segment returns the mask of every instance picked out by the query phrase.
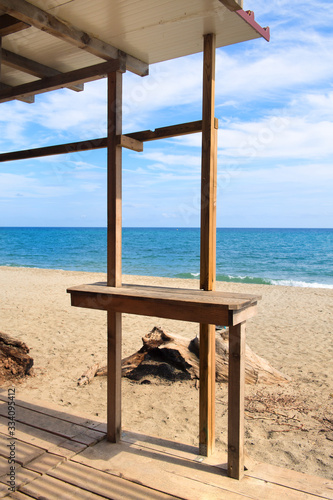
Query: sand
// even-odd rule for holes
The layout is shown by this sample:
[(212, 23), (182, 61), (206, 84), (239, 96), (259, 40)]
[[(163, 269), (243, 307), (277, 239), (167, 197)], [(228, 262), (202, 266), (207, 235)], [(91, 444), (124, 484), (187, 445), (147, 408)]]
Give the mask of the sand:
[[(250, 285), (219, 282), (216, 288), (220, 290), (260, 294), (262, 298), (257, 316), (247, 322), (247, 342), (254, 351), (268, 360), (271, 365), (291, 377), (291, 383), (275, 386), (246, 386), (246, 450), (253, 459), (328, 478), (332, 478), (333, 444), (332, 332), (333, 328), (333, 290), (260, 285)], [(77, 380), (86, 369), (96, 362), (106, 365), (106, 312), (71, 307), (67, 287), (106, 279), (102, 274), (35, 269), (0, 267), (0, 330), (26, 343), (34, 360), (34, 375), (17, 385), (17, 395), (35, 402), (43, 401), (55, 403), (66, 408), (71, 413), (81, 413), (106, 418), (106, 379), (98, 376), (89, 386), (77, 387)], [(193, 381), (170, 383), (152, 379), (150, 384), (142, 384), (123, 379), (123, 428), (194, 445), (198, 445), (198, 391)], [(192, 338), (198, 333), (198, 324), (138, 316), (123, 315), (123, 357), (130, 355), (142, 346), (141, 337), (155, 326), (159, 326), (169, 332)], [(227, 385), (218, 383), (216, 393), (216, 444), (218, 449), (226, 450)], [(124, 282), (193, 288), (199, 287), (197, 281), (147, 277), (124, 276)]]

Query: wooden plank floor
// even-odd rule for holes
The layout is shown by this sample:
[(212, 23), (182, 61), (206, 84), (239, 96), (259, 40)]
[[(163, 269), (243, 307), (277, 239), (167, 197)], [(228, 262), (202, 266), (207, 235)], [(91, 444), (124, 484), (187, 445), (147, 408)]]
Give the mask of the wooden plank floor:
[(239, 481), (228, 478), (226, 474), (226, 455), (215, 454), (209, 458), (199, 457), (197, 448), (166, 440), (124, 431), (121, 443), (117, 444), (108, 443), (105, 438), (106, 426), (101, 420), (70, 414), (65, 409), (40, 402), (36, 404), (16, 398), (16, 492), (8, 492), (8, 448), (7, 391), (0, 391), (0, 498), (26, 499), (39, 498), (54, 500), (81, 499), (110, 499), (114, 500), (167, 499), (202, 500), (212, 499), (237, 500), (253, 499), (272, 500), (333, 499), (333, 481), (265, 464), (247, 462), (248, 469), (243, 480)]

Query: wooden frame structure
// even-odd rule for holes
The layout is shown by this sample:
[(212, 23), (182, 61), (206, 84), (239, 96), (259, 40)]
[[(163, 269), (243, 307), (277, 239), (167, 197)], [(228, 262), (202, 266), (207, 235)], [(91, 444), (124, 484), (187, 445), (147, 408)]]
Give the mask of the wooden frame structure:
[[(108, 350), (108, 424), (107, 433), (109, 441), (118, 442), (121, 438), (121, 313), (129, 313), (200, 322), (200, 385), (199, 408), (199, 453), (208, 457), (213, 453), (215, 441), (215, 324), (225, 325), (230, 327), (230, 355), (229, 362), (230, 372), (228, 420), (228, 468), (230, 477), (241, 478), (244, 470), (244, 443), (245, 321), (255, 314), (258, 297), (214, 292), (215, 284), (217, 141), (217, 122), (214, 116), (215, 60), (215, 38), (213, 34), (204, 36), (203, 91), (203, 114), (201, 123), (202, 135), (201, 233), (200, 287), (198, 291), (132, 286), (122, 286), (121, 269), (121, 155), (122, 141), (116, 138), (122, 138), (121, 119), (121, 96), (122, 76), (119, 71), (108, 75), (108, 214), (107, 283), (80, 286), (68, 289), (73, 306), (107, 310)], [(175, 132), (180, 132), (180, 125), (165, 131), (169, 137)], [(193, 124), (183, 128), (183, 133), (192, 132), (197, 129)], [(129, 138), (143, 138), (144, 133), (129, 134)], [(158, 137), (163, 138), (162, 131)]]
[[(123, 74), (127, 69), (143, 77), (148, 73), (148, 64), (139, 58), (94, 37), (38, 7), (23, 0), (0, 0), (0, 37), (15, 36), (22, 31), (29, 31), (31, 26), (105, 61), (64, 72), (6, 49), (0, 51), (3, 64), (39, 79), (12, 85), (0, 84), (0, 103), (16, 99), (31, 103), (37, 94), (64, 87), (77, 91), (82, 90), (84, 82), (107, 76), (108, 92), (107, 104), (108, 116), (107, 137), (56, 146), (0, 154), (0, 162), (102, 148), (107, 148), (107, 282), (68, 289), (73, 306), (107, 310), (108, 368), (107, 439), (115, 443), (121, 439), (121, 353), (122, 313), (140, 314), (200, 323), (200, 387), (199, 410), (199, 453), (208, 456), (213, 453), (215, 440), (215, 324), (229, 326), (230, 338), (229, 365), (228, 442), (228, 475), (239, 480), (244, 474), (244, 439), (245, 321), (256, 313), (257, 296), (215, 292), (216, 242), (217, 131), (218, 125), (214, 114), (215, 102), (215, 55), (217, 37), (221, 47), (221, 31), (203, 33), (203, 77), (202, 120), (194, 122), (124, 135), (122, 133), (122, 90)], [(202, 131), (200, 291), (163, 288), (128, 286), (122, 284), (121, 256), (122, 206), (122, 147), (142, 152), (143, 142), (192, 133)], [(231, 21), (244, 27), (244, 39), (263, 37), (268, 39), (270, 32), (256, 24), (252, 13), (243, 13), (241, 0), (219, 0), (218, 5), (222, 6), (227, 25)], [(152, 61), (159, 56), (147, 54)], [(215, 19), (215, 10), (210, 19)], [(187, 36), (192, 37), (192, 28)]]

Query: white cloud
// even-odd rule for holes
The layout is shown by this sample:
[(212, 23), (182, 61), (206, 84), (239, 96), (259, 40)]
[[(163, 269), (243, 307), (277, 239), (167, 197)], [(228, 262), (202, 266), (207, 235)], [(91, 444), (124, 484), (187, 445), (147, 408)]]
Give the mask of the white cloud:
[[(152, 65), (150, 69), (150, 75), (144, 78), (139, 78), (133, 75), (125, 75), (128, 77), (124, 81), (124, 93), (125, 119), (139, 124), (143, 122), (148, 115), (164, 108), (173, 107), (181, 106), (198, 102), (201, 96), (202, 78), (202, 55), (195, 55), (189, 57), (177, 59), (161, 63), (157, 65)], [(158, 127), (159, 124), (152, 123), (152, 128)], [(143, 117), (137, 115), (137, 113), (142, 113)], [(135, 121), (133, 118), (133, 113), (135, 116)]]
[(254, 54), (249, 53), (247, 58), (241, 53), (236, 56), (231, 56), (224, 52), (220, 52), (217, 58), (217, 80), (216, 91), (218, 97), (228, 100), (234, 100), (236, 95), (239, 104), (246, 102), (264, 102), (269, 98), (274, 100), (281, 101), (282, 96), (286, 95), (288, 100), (301, 90), (312, 85), (322, 85), (325, 80), (333, 78), (333, 51), (329, 51), (324, 57), (318, 57), (318, 53), (322, 51), (322, 43), (312, 39), (308, 44), (290, 44), (287, 51), (284, 47), (276, 47), (262, 55), (259, 50)]
[(314, 164), (300, 164), (295, 166), (283, 165), (278, 165), (272, 168), (268, 166), (253, 170), (236, 170), (233, 175), (218, 182), (218, 194), (217, 213), (218, 225), (264, 227), (331, 227), (332, 222), (333, 202), (331, 195), (332, 173), (330, 165)]
[(261, 21), (267, 22), (273, 28), (272, 31), (281, 31), (283, 26), (289, 26), (297, 32), (307, 28), (312, 30), (322, 28), (329, 25), (330, 20), (332, 20), (333, 16), (330, 2), (323, 0), (312, 0), (309, 2), (304, 2), (304, 0), (295, 0), (291, 2), (288, 0), (275, 0), (273, 5), (264, 0), (244, 0), (244, 10), (250, 9), (254, 10), (257, 15), (257, 19), (262, 25)]
[(20, 197), (29, 198), (39, 198), (62, 197), (71, 193), (72, 191), (70, 188), (62, 186), (57, 186), (43, 185), (40, 180), (34, 177), (30, 177), (27, 175), (22, 175), (6, 173), (0, 173), (0, 198), (4, 198), (4, 199)]
[[(246, 185), (251, 184), (251, 189), (255, 189), (256, 193), (261, 189), (263, 194), (277, 189), (281, 190), (281, 188), (293, 191), (297, 185), (300, 188), (309, 188), (314, 190), (321, 186), (323, 187), (323, 191), (330, 188), (328, 184), (333, 178), (332, 167), (321, 163), (301, 164), (290, 166), (285, 164), (274, 166), (273, 168), (263, 167), (253, 170), (238, 169), (238, 179)], [(258, 179), (260, 179), (260, 183), (258, 185)]]
[[(239, 120), (235, 121), (227, 120), (220, 120), (218, 136), (218, 143), (221, 163), (225, 162), (225, 157), (232, 158), (238, 161), (245, 159), (252, 160), (260, 158), (281, 159), (305, 159), (310, 160), (321, 159), (332, 163), (333, 153), (333, 123), (331, 119), (333, 112), (333, 91), (326, 93), (299, 94), (281, 110), (269, 112), (267, 116), (253, 121)], [(182, 147), (201, 148), (201, 135), (194, 135), (175, 139), (175, 143)]]
[(332, 120), (333, 112), (333, 79), (331, 84), (332, 90), (317, 90), (311, 93), (306, 93), (303, 95), (298, 95), (291, 101), (290, 108), (293, 112), (295, 114), (306, 116), (313, 121), (326, 120)]
[(200, 167), (200, 161), (201, 159), (199, 155), (179, 154), (168, 154), (162, 151), (156, 151), (145, 153), (141, 157), (150, 161), (158, 162), (165, 165), (170, 167), (175, 165), (190, 166)]
[(101, 184), (93, 183), (86, 182), (86, 183), (80, 185), (79, 188), (86, 192), (90, 192), (89, 193), (95, 192), (101, 189)]
[(106, 133), (106, 89), (105, 80), (85, 84), (85, 91), (77, 93), (67, 90), (63, 90), (42, 95), (36, 97), (36, 103), (30, 105), (16, 101), (2, 104), (2, 112), (0, 116), (0, 148), (4, 151), (33, 148), (48, 145), (90, 138), (104, 137)]
[(312, 123), (303, 118), (289, 117), (284, 117), (285, 122), (285, 127), (280, 130), (275, 130), (271, 120), (267, 120), (249, 123), (239, 123), (234, 125), (228, 130), (219, 129), (219, 141), (225, 155), (235, 157), (233, 158), (242, 157), (250, 159), (263, 158), (312, 159), (321, 158), (325, 160), (333, 157), (333, 144), (332, 140), (333, 132), (333, 123), (326, 121), (316, 123)]

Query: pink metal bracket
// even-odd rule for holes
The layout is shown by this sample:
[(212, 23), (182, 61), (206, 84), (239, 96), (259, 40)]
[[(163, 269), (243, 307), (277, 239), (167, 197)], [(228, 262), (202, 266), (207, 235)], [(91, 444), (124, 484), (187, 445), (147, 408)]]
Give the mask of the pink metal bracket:
[(265, 28), (261, 27), (255, 20), (254, 12), (249, 10), (250, 11), (245, 11), (241, 9), (235, 12), (241, 17), (259, 34), (266, 40), (269, 41), (270, 39), (270, 31), (269, 27), (265, 27)]

